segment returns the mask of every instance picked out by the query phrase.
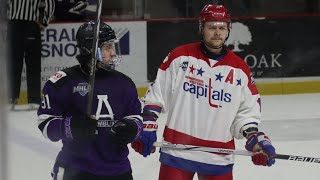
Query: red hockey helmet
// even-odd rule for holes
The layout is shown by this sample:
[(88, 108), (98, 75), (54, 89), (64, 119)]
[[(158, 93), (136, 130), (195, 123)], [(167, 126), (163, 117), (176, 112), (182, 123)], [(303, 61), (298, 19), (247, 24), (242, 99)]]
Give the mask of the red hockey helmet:
[(227, 9), (222, 5), (206, 4), (200, 13), (199, 22), (200, 28), (203, 26), (202, 22), (207, 21), (220, 21), (227, 22), (230, 29), (231, 27), (231, 18), (229, 13)]

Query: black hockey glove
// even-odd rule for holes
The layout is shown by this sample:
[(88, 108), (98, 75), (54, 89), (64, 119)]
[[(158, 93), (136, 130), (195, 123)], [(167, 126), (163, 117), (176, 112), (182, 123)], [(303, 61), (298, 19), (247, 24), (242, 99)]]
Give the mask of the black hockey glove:
[[(111, 141), (118, 144), (125, 145), (135, 140), (139, 133), (139, 126), (137, 120), (132, 119), (128, 118), (124, 118), (124, 119), (117, 121), (111, 128), (109, 132), (111, 139)], [(140, 122), (141, 124), (143, 123), (141, 122)]]
[(70, 13), (78, 14), (81, 15), (86, 9), (89, 4), (87, 1), (80, 1), (76, 3), (75, 6), (70, 9), (69, 10)]
[(75, 140), (85, 140), (94, 137), (96, 130), (97, 125), (97, 121), (96, 120), (91, 118), (86, 115), (75, 115), (73, 116), (67, 117), (63, 119), (62, 126), (63, 133), (64, 138)]

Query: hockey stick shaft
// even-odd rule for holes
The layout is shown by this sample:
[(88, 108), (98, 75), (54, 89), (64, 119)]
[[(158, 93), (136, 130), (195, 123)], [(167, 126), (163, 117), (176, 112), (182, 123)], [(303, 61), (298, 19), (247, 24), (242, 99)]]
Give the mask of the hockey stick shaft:
[(100, 23), (101, 12), (102, 6), (102, 0), (99, 0), (97, 1), (96, 18), (94, 30), (94, 36), (92, 48), (92, 56), (90, 65), (90, 69), (88, 89), (87, 106), (86, 114), (90, 116), (91, 112), (93, 98), (93, 94), (95, 79), (95, 75), (97, 59), (97, 53), (99, 37)]
[[(182, 150), (195, 151), (210, 152), (217, 153), (230, 154), (246, 156), (252, 156), (255, 154), (254, 153), (249, 151), (243, 150), (235, 150), (231, 149), (215, 148), (208, 147), (189, 145), (178, 144), (174, 144), (163, 142), (155, 142), (153, 145), (153, 146), (158, 147), (171, 149)], [(293, 161), (297, 161), (313, 163), (320, 163), (320, 158), (309, 157), (292, 155), (278, 154), (277, 155), (275, 158), (275, 159), (279, 159)]]

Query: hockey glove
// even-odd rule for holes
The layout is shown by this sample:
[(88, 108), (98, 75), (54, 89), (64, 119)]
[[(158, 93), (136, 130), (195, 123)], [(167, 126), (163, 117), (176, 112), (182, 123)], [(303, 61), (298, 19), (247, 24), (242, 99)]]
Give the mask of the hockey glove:
[(137, 152), (146, 157), (152, 153), (156, 152), (155, 151), (155, 147), (153, 145), (153, 143), (157, 141), (157, 132), (158, 126), (156, 120), (159, 117), (153, 113), (147, 110), (144, 110), (143, 115), (143, 127), (144, 127), (143, 131), (138, 139), (131, 144), (132, 148)]
[(80, 115), (76, 116), (73, 116), (67, 117), (63, 119), (61, 124), (62, 128), (61, 127), (63, 136), (65, 139), (80, 140), (90, 139), (90, 138), (94, 137), (97, 125), (97, 121), (85, 115)]
[(271, 166), (275, 163), (275, 159), (274, 158), (276, 155), (275, 149), (272, 145), (270, 139), (262, 132), (258, 132), (249, 136), (248, 140), (247, 140), (245, 148), (249, 151), (256, 152), (252, 157), (252, 160), (255, 165), (270, 166)]
[(142, 123), (140, 120), (128, 118), (124, 118), (124, 119), (117, 121), (111, 128), (109, 132), (111, 139), (111, 141), (118, 144), (125, 145), (135, 140), (140, 134), (142, 130)]

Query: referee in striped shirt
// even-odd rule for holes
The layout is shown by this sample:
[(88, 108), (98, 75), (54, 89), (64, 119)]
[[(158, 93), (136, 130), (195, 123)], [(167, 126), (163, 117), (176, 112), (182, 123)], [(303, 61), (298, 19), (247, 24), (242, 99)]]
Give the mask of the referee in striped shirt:
[(55, 0), (8, 0), (8, 31), (9, 53), (9, 58), (8, 66), (9, 64), (10, 101), (14, 110), (14, 106), (18, 101), (20, 95), (21, 77), (24, 61), (26, 65), (27, 85), (28, 104), (30, 109), (37, 109), (41, 101), (40, 95), (41, 87), (41, 31), (45, 29), (49, 23), (54, 12), (55, 6)]

